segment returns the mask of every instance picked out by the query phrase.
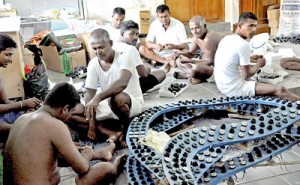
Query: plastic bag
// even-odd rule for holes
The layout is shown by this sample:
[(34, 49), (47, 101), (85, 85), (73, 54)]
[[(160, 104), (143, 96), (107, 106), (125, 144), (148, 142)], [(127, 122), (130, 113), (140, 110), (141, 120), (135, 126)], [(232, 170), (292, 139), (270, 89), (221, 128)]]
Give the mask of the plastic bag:
[(32, 69), (31, 72), (25, 75), (24, 86), (25, 96), (31, 98), (31, 97), (35, 97), (41, 100), (44, 100), (45, 97), (48, 92), (49, 85), (48, 80), (48, 75), (46, 69), (45, 64), (42, 62)]

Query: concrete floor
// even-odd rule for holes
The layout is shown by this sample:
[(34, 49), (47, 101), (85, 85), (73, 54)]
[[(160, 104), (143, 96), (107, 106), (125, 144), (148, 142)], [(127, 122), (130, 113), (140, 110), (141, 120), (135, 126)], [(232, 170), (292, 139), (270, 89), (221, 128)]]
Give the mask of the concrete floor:
[[(276, 163), (282, 161), (293, 163), (290, 165), (282, 166), (282, 165), (251, 168), (248, 169), (243, 177), (242, 173), (237, 174), (236, 184), (258, 185), (267, 184), (277, 185), (290, 184), (288, 185), (300, 184), (300, 163), (300, 154), (300, 150), (297, 145), (283, 153), (281, 157), (275, 158)], [(158, 89), (144, 95), (145, 102), (143, 106), (143, 110), (146, 110), (151, 107), (164, 104), (166, 103), (177, 102), (181, 100), (204, 99), (219, 98), (223, 96), (218, 90), (215, 83), (203, 83), (196, 85), (189, 84), (186, 90), (176, 98), (159, 97)], [(284, 78), (284, 81), (280, 83), (296, 94), (300, 95), (300, 72), (292, 71), (288, 71), (288, 76)], [(58, 82), (69, 81), (69, 78), (59, 73), (49, 71), (49, 79), (53, 82)], [(70, 177), (74, 176), (74, 172), (72, 170), (64, 168), (60, 172), (63, 184), (69, 184)], [(280, 46), (274, 48), (274, 52), (278, 52), (278, 48), (292, 48), (296, 54), (296, 56), (300, 56), (300, 49), (299, 45), (285, 43)], [(172, 77), (173, 73), (177, 69), (172, 69), (167, 75), (167, 79), (162, 83), (165, 84), (172, 82), (188, 82), (185, 80), (177, 80)], [(126, 173), (124, 169), (123, 175), (122, 173), (115, 183), (117, 185), (121, 185), (128, 184)], [(275, 71), (283, 69), (279, 65), (279, 61), (274, 61), (272, 66)], [(129, 151), (126, 149), (116, 151), (116, 156), (118, 156)], [(84, 81), (84, 79), (79, 79), (75, 78), (72, 82), (77, 82)], [(219, 124), (213, 121), (204, 124)], [(204, 123), (198, 123), (202, 125)]]

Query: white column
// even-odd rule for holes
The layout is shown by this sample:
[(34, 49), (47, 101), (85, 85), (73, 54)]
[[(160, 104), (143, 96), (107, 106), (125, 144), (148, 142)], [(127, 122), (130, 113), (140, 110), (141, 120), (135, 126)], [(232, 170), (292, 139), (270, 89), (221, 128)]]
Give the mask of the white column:
[(225, 0), (225, 20), (226, 22), (230, 22), (231, 24), (231, 30), (233, 24), (238, 22), (239, 12), (239, 0)]

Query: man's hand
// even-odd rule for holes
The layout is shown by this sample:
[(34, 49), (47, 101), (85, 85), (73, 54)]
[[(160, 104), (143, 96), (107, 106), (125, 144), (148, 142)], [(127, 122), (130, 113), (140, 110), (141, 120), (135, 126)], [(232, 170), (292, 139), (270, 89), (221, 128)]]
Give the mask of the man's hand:
[(258, 58), (256, 64), (257, 62), (257, 65), (261, 66), (259, 67), (264, 67), (266, 63), (266, 62), (265, 58)]
[(164, 48), (164, 46), (160, 44), (157, 44), (155, 49), (159, 52), (163, 50)]
[(81, 151), (82, 156), (83, 156), (88, 160), (90, 161), (91, 160), (94, 158), (94, 151), (92, 147), (93, 146), (86, 146), (82, 148)]
[(169, 50), (174, 49), (175, 49), (175, 44), (165, 44), (164, 47), (164, 49), (171, 49)]
[(256, 63), (258, 59), (263, 58), (263, 55), (254, 55), (250, 57), (250, 61), (254, 63)]
[(20, 101), (20, 103), (22, 106), (22, 108), (33, 109), (35, 109), (39, 107), (41, 103), (41, 101), (39, 99), (35, 98), (31, 98), (29, 99), (25, 99), (27, 100)]
[(187, 63), (191, 62), (191, 59), (185, 56), (181, 55), (177, 58), (177, 60), (175, 61), (183, 63)]
[(94, 118), (96, 116), (96, 112), (97, 108), (98, 107), (100, 102), (95, 100), (96, 99), (93, 99), (89, 102), (88, 103), (85, 108), (85, 111), (86, 119), (89, 120), (92, 118)]

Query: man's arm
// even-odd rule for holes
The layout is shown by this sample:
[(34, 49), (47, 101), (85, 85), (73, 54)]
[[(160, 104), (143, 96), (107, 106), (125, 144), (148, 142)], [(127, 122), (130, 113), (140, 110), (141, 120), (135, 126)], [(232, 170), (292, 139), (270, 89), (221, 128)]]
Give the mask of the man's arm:
[(148, 49), (157, 49), (155, 50), (160, 51), (164, 48), (163, 47), (161, 44), (157, 44), (153, 42), (149, 41), (145, 41), (147, 42), (145, 44)]
[(86, 108), (86, 113), (87, 119), (92, 118), (93, 118), (96, 112), (96, 110), (100, 102), (105, 99), (113, 96), (123, 91), (127, 86), (132, 74), (131, 73), (129, 70), (123, 69), (120, 71), (120, 75), (119, 79), (114, 82), (105, 90), (97, 94), (87, 103)]
[(119, 79), (112, 83), (107, 89), (108, 90), (103, 91), (100, 93), (96, 94), (94, 98), (93, 99), (100, 102), (105, 99), (113, 96), (120, 93), (121, 92), (126, 88), (130, 79), (132, 74), (131, 73), (129, 70), (123, 69), (120, 71), (120, 75)]
[(205, 48), (206, 49), (204, 55), (203, 54), (202, 58), (205, 64), (210, 65), (208, 66), (214, 65), (214, 59), (217, 48), (216, 41), (210, 39), (206, 39), (204, 42)]
[(96, 89), (86, 88), (85, 98), (85, 102), (87, 103), (91, 101), (94, 97), (97, 91)]
[(259, 58), (261, 59), (258, 59), (256, 64), (252, 66), (251, 65), (247, 65), (241, 66), (242, 76), (244, 80), (247, 80), (255, 74), (260, 68), (264, 66), (266, 62), (264, 58)]
[(14, 102), (9, 100), (5, 90), (3, 84), (2, 78), (0, 76), (0, 114), (7, 113), (16, 110), (26, 109), (31, 108), (35, 108), (42, 102), (36, 98), (32, 98), (25, 100), (17, 102)]
[(49, 134), (49, 136), (51, 143), (62, 157), (72, 168), (77, 174), (82, 175), (86, 174), (89, 170), (89, 161), (93, 159), (94, 155), (93, 151), (90, 150), (82, 153), (83, 154), (80, 153), (73, 142), (69, 131), (66, 125), (62, 122), (53, 118), (54, 119), (50, 121), (49, 120), (47, 125), (49, 129), (45, 128), (43, 129), (47, 129), (47, 134)]
[(146, 68), (143, 64), (136, 66), (136, 69), (139, 75), (139, 76), (143, 78), (143, 77), (147, 77), (149, 74), (151, 70), (150, 68)]

